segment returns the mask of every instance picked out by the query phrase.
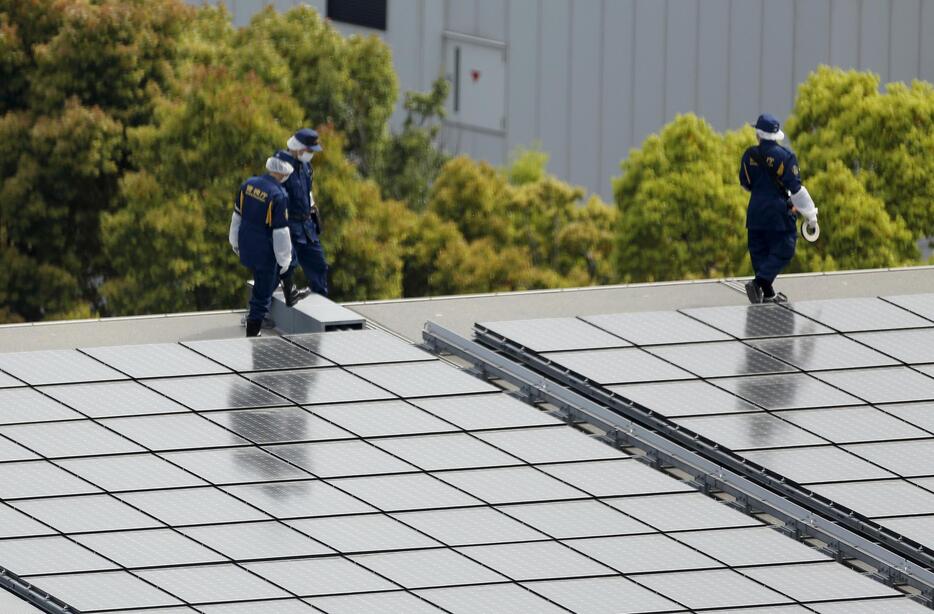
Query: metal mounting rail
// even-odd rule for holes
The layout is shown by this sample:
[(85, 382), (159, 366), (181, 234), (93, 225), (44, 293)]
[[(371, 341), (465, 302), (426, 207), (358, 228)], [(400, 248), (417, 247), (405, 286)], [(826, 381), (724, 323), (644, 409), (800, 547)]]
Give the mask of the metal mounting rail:
[(765, 512), (783, 520), (794, 532), (788, 531), (797, 539), (817, 538), (828, 545), (825, 549), (838, 559), (855, 558), (877, 569), (876, 578), (890, 585), (908, 585), (921, 592), (920, 600), (930, 608), (934, 602), (934, 568), (926, 563), (925, 549), (919, 544), (886, 530), (891, 541), (883, 545), (875, 536), (884, 530), (881, 526), (729, 451), (706, 439), (670, 423), (652, 410), (633, 404), (581, 377), (581, 383), (591, 387), (586, 395), (538, 371), (559, 371), (562, 378), (568, 378), (568, 370), (556, 367), (537, 355), (521, 357), (534, 359), (535, 370), (481, 344), (464, 338), (429, 320), (422, 331), (426, 345), (435, 351), (453, 354), (472, 364), (475, 370), (487, 377), (502, 379), (518, 387), (523, 395), (532, 402), (550, 402), (572, 417), (599, 426), (616, 445), (641, 447), (654, 464), (677, 468), (689, 474), (697, 486), (707, 491), (716, 490), (731, 494), (748, 512)]
[(0, 567), (0, 590), (5, 590), (12, 593), (25, 601), (50, 614), (75, 614), (79, 612), (57, 598), (35, 587), (12, 572)]

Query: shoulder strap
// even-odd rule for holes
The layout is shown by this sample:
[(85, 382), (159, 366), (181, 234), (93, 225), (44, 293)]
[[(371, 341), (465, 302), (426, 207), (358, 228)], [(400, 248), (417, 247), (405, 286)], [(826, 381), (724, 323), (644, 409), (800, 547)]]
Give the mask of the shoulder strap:
[(751, 155), (756, 162), (772, 180), (773, 182), (779, 190), (781, 194), (786, 195), (789, 193), (778, 177), (770, 171), (763, 158), (760, 151), (759, 146), (751, 148)]

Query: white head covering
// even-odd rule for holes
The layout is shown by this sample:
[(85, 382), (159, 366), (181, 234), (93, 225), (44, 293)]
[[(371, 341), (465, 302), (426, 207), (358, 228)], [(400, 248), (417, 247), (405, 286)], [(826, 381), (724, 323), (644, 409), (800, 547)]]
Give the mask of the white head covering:
[(291, 164), (274, 156), (270, 156), (266, 162), (266, 169), (271, 172), (282, 174), (288, 177), (294, 170)]
[(784, 140), (785, 136), (782, 130), (779, 129), (777, 132), (767, 132), (760, 129), (756, 129), (756, 133), (757, 137), (763, 140), (767, 140), (780, 141)]

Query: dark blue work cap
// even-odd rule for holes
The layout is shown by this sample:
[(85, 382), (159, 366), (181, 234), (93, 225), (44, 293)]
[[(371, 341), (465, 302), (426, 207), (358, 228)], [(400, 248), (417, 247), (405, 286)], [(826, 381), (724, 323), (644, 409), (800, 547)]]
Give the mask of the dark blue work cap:
[(758, 136), (763, 139), (780, 141), (784, 138), (784, 134), (781, 130), (780, 123), (777, 118), (767, 112), (758, 117), (755, 126)]
[(288, 141), (287, 146), (290, 150), (299, 151), (299, 150), (308, 149), (315, 152), (323, 150), (318, 142), (318, 134), (315, 130), (308, 128), (302, 128), (293, 135)]

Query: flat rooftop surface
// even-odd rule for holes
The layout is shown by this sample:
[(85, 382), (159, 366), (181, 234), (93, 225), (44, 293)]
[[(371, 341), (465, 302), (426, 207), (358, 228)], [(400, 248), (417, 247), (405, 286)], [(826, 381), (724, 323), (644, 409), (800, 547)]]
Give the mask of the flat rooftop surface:
[[(463, 335), (468, 335), (475, 322), (516, 319), (525, 319), (747, 304), (742, 287), (743, 280), (704, 280), (519, 292), (344, 303), (346, 307), (367, 318), (371, 323), (416, 342), (420, 341), (423, 324), (431, 319)], [(241, 310), (7, 325), (0, 326), (0, 352), (7, 352), (231, 338), (244, 335), (240, 323), (245, 312)], [(776, 286), (794, 301), (934, 292), (934, 266), (781, 276)]]

